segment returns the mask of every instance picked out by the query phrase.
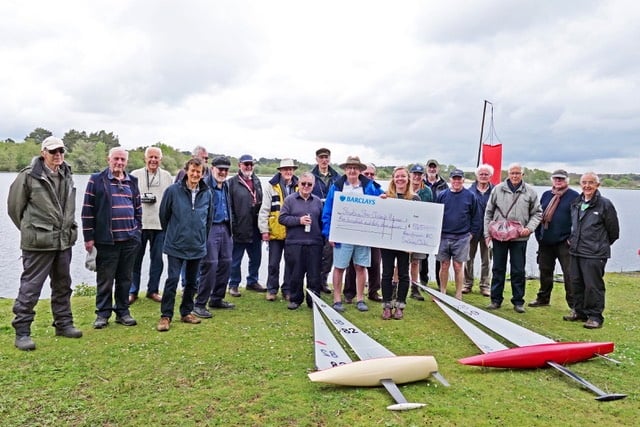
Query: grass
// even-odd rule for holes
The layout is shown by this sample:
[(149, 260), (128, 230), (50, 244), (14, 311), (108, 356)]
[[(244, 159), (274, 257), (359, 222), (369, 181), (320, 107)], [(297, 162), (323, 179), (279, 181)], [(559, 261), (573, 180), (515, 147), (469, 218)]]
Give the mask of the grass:
[[(640, 274), (607, 274), (607, 304), (605, 328), (589, 332), (578, 323), (564, 322), (560, 317), (567, 312), (561, 285), (554, 292), (551, 307), (528, 309), (526, 314), (518, 315), (506, 303), (497, 314), (556, 340), (567, 341), (611, 340), (617, 344), (613, 357), (623, 363), (619, 366), (599, 359), (572, 365), (571, 369), (606, 391), (629, 394), (626, 400), (598, 403), (593, 395), (554, 370), (504, 370), (476, 368), (458, 364), (455, 360), (479, 352), (434, 303), (410, 301), (403, 321), (381, 321), (379, 305), (371, 304), (369, 313), (359, 313), (350, 305), (344, 316), (396, 354), (433, 354), (451, 387), (445, 388), (432, 379), (400, 387), (409, 401), (428, 403), (424, 409), (396, 413), (385, 409), (393, 401), (383, 388), (347, 388), (311, 383), (305, 374), (314, 367), (311, 311), (305, 307), (289, 312), (284, 302), (266, 303), (263, 293), (243, 292), (235, 310), (214, 311), (214, 318), (195, 326), (174, 322), (169, 333), (155, 332), (160, 305), (143, 298), (131, 307), (139, 326), (125, 327), (111, 322), (105, 330), (92, 330), (94, 297), (76, 296), (72, 300), (76, 324), (85, 332), (81, 340), (54, 337), (48, 300), (39, 302), (32, 335), (38, 347), (34, 352), (21, 352), (13, 347), (12, 300), (0, 299), (0, 423), (4, 426), (39, 425), (106, 426), (222, 425), (231, 426), (388, 426), (551, 425), (635, 425), (640, 408), (638, 390), (640, 348), (638, 294)], [(465, 301), (483, 308), (489, 300), (476, 292), (465, 296)], [(533, 299), (539, 283), (529, 280), (526, 300)]]

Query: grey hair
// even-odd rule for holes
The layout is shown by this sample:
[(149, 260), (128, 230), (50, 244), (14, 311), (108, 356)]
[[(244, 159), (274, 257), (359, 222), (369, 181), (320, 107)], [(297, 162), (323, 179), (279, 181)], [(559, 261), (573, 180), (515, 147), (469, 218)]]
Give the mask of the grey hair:
[(375, 172), (377, 171), (376, 167), (374, 163), (366, 163), (367, 169), (371, 169)]
[(302, 179), (304, 177), (310, 177), (312, 182), (315, 183), (315, 175), (314, 177), (313, 173), (307, 171), (307, 172), (302, 173), (299, 178), (300, 179)]
[(475, 173), (477, 177), (478, 176), (481, 170), (487, 170), (492, 177), (494, 173), (494, 169), (492, 165), (488, 164), (480, 164), (476, 169)]
[(117, 151), (121, 151), (125, 153), (127, 155), (125, 156), (128, 160), (128, 157), (129, 153), (128, 152), (124, 147), (120, 146), (116, 146), (118, 147), (113, 147), (109, 150), (108, 155), (109, 158), (111, 158), (114, 152), (115, 153)]
[(523, 168), (521, 164), (516, 162), (509, 164), (508, 168), (507, 166), (507, 171), (509, 171), (513, 168), (517, 168), (521, 170), (519, 171), (523, 171)]
[(581, 177), (580, 181), (586, 176), (592, 176), (595, 180), (597, 184), (600, 184), (600, 180), (598, 175), (594, 172), (592, 171), (591, 171), (584, 173)]
[(208, 150), (204, 147), (200, 145), (197, 145), (192, 151), (192, 156), (197, 157), (195, 156), (199, 156), (200, 152), (204, 151), (208, 153)]
[(151, 149), (158, 150), (159, 154), (159, 157), (162, 158), (163, 156), (163, 155), (162, 151), (160, 147), (150, 146), (145, 149), (145, 154), (144, 152), (145, 157), (147, 157), (149, 152)]

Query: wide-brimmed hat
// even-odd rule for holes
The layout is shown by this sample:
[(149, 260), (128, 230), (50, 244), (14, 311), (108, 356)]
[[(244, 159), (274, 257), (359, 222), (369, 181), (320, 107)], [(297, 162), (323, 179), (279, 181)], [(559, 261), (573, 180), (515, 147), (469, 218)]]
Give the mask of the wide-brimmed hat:
[(282, 159), (278, 168), (277, 169), (279, 170), (283, 168), (293, 168), (294, 170), (298, 168), (293, 159)]
[(354, 166), (358, 167), (361, 171), (363, 171), (367, 168), (366, 165), (361, 162), (359, 157), (357, 156), (348, 156), (346, 161), (342, 164), (339, 164), (340, 168), (344, 169), (348, 166)]

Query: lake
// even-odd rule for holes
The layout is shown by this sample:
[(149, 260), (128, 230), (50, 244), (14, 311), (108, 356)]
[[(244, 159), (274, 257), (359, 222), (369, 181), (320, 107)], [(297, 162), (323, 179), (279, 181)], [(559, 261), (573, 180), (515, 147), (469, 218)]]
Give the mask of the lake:
[[(636, 254), (640, 244), (640, 227), (636, 227), (635, 212), (640, 203), (640, 191), (612, 189), (605, 189), (601, 193), (606, 197), (612, 200), (618, 212), (621, 228), (621, 238), (612, 246), (612, 257), (607, 264), (607, 272), (635, 271), (640, 270), (640, 257)], [(0, 283), (0, 297), (9, 298), (16, 298), (22, 266), (20, 257), (21, 253), (19, 245), (19, 231), (13, 224), (7, 214), (6, 203), (9, 187), (17, 173), (0, 173), (0, 198), (4, 207), (0, 216), (0, 277), (5, 277)], [(95, 285), (95, 273), (89, 271), (84, 268), (85, 252), (81, 234), (73, 250), (73, 256), (71, 270), (74, 285), (82, 283)], [(80, 213), (84, 192), (89, 175), (73, 175), (77, 190), (77, 220), (80, 225)], [(531, 238), (528, 245), (527, 254), (527, 274), (537, 276), (536, 254), (537, 246), (535, 239)], [(260, 270), (260, 281), (264, 286), (267, 276), (267, 261), (268, 253), (263, 248), (263, 260)], [(146, 288), (146, 279), (148, 271), (148, 258), (145, 258), (142, 273), (143, 279), (142, 288)], [(50, 294), (49, 284), (45, 283), (41, 297), (48, 298)], [(243, 280), (246, 275), (247, 265), (246, 255), (243, 264)], [(540, 194), (550, 187), (535, 187)], [(161, 290), (167, 275), (162, 274), (161, 285)], [(262, 178), (264, 183), (270, 178)], [(479, 272), (479, 264), (474, 271)], [(429, 257), (432, 263), (434, 257)], [(387, 183), (382, 181), (383, 187)], [(559, 266), (556, 271), (560, 272)]]

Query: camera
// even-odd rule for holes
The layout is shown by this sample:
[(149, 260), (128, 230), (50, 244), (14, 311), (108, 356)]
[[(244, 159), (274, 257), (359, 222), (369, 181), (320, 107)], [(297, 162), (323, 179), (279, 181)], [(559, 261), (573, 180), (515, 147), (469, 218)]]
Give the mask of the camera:
[(143, 193), (141, 197), (141, 202), (143, 203), (147, 203), (151, 204), (156, 203), (157, 199), (155, 195), (152, 193)]

